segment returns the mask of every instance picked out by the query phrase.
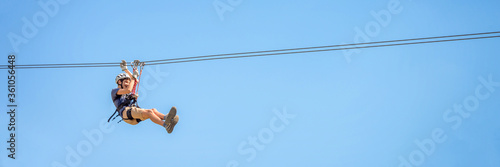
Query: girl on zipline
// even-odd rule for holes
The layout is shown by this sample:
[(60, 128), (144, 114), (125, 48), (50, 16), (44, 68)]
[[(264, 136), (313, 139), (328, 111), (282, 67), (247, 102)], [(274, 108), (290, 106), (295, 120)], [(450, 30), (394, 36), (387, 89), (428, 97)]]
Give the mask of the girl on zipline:
[(169, 134), (172, 132), (180, 117), (176, 115), (176, 107), (172, 107), (169, 113), (165, 115), (157, 111), (155, 108), (151, 109), (143, 109), (136, 105), (136, 103), (138, 96), (135, 91), (136, 82), (139, 82), (138, 78), (139, 74), (136, 68), (133, 70), (133, 74), (127, 69), (127, 65), (124, 59), (120, 65), (121, 69), (126, 72), (120, 74), (116, 76), (115, 82), (119, 87), (112, 89), (111, 93), (111, 97), (116, 108), (123, 121), (132, 125), (135, 125), (142, 121), (149, 119), (153, 122), (165, 128)]

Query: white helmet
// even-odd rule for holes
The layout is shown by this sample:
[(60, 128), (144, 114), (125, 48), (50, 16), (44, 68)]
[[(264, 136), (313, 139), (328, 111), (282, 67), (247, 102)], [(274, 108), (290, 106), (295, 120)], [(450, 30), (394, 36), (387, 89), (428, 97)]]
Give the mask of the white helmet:
[(124, 79), (128, 78), (129, 79), (131, 78), (125, 73), (121, 73), (117, 75), (115, 79), (115, 83), (119, 84), (118, 83), (118, 81)]

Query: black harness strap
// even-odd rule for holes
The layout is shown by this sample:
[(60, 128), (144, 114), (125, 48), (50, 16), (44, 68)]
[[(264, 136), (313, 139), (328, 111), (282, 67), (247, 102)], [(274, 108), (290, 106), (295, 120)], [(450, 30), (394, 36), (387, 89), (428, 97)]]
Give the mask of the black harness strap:
[[(119, 110), (123, 107), (127, 106), (130, 104), (128, 103), (122, 103), (122, 104), (118, 106), (114, 113), (112, 115), (108, 120), (109, 123), (111, 121), (109, 120), (113, 120), (117, 117), (120, 116)], [(115, 117), (115, 114), (117, 114), (117, 113), (119, 114), (117, 115)]]
[[(117, 117), (114, 117), (116, 113), (118, 113), (118, 111), (116, 109), (115, 112), (109, 117), (107, 122), (110, 122), (111, 119), (113, 118), (113, 120)], [(114, 117), (114, 118), (113, 117)]]
[(129, 108), (126, 112), (127, 118), (128, 120), (132, 120), (133, 118), (131, 112), (132, 108)]
[[(131, 113), (132, 108), (129, 108), (126, 112), (127, 118), (122, 118), (125, 120), (134, 120), (134, 119)], [(143, 120), (138, 119), (135, 119), (137, 122), (138, 123), (142, 121)]]

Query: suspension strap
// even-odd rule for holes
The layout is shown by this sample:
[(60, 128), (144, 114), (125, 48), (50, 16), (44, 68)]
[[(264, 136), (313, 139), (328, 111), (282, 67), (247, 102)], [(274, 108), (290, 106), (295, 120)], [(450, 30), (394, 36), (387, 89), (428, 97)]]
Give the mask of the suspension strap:
[[(133, 69), (132, 73), (134, 73), (137, 69), (137, 65), (136, 67), (138, 60), (134, 60), (134, 62), (131, 62), (132, 69)], [(136, 85), (139, 80), (136, 78), (135, 79), (134, 85), (133, 87), (132, 94), (136, 94)]]
[(137, 86), (137, 92), (138, 92), (140, 80), (141, 80), (142, 72), (145, 64), (143, 61), (140, 67), (139, 78), (140, 79), (136, 82)]
[(143, 62), (138, 61), (140, 60), (133, 60), (135, 61), (131, 63), (131, 65), (134, 71), (138, 69), (139, 66), (139, 75), (137, 79), (136, 77), (136, 82), (134, 84), (133, 91), (132, 89), (132, 94), (136, 94), (138, 92), (140, 80), (145, 63)]

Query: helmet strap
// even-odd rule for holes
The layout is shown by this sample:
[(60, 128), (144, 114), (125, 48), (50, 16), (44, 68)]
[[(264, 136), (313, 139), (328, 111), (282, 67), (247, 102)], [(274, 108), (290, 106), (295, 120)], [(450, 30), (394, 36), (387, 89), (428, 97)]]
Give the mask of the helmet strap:
[(119, 82), (120, 80), (120, 84), (118, 84), (122, 90), (123, 88), (123, 80), (125, 79), (120, 79)]

